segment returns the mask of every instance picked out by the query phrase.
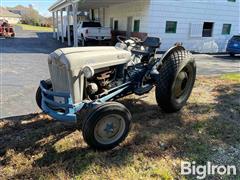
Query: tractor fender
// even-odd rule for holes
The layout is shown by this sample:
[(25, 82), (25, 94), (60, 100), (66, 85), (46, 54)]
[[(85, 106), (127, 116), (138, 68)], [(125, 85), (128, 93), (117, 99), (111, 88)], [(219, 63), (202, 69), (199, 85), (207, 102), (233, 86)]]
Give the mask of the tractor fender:
[(179, 45), (176, 45), (172, 47), (167, 51), (166, 51), (162, 57), (158, 59), (154, 66), (153, 67), (151, 71), (151, 74), (155, 74), (157, 73), (158, 75), (157, 69), (158, 71), (159, 66), (161, 66), (164, 61), (168, 59), (168, 58), (172, 53), (176, 51), (181, 50), (185, 51), (186, 50), (183, 46)]

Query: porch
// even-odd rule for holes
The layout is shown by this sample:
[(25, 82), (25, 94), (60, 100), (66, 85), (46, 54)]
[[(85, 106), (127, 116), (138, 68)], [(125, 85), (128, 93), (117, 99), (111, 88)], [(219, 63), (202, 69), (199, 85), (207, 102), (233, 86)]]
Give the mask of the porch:
[[(79, 14), (85, 14), (90, 21), (93, 20), (99, 21), (104, 26), (111, 27), (113, 31), (112, 32), (112, 44), (114, 44), (116, 40), (117, 35), (133, 36), (143, 38), (148, 35), (145, 33), (140, 33), (140, 20), (136, 19), (130, 14), (126, 18), (125, 15), (127, 14), (122, 14), (118, 15), (118, 19), (116, 19), (111, 15), (115, 12), (109, 12), (110, 7), (113, 7), (117, 5), (123, 5), (127, 6), (132, 3), (136, 3), (140, 0), (122, 0), (118, 1), (112, 0), (97, 0), (99, 1), (93, 0), (59, 0), (52, 5), (48, 10), (52, 12), (53, 20), (53, 37), (60, 40), (64, 43), (65, 39), (64, 40), (63, 26), (64, 26), (63, 22), (64, 16), (67, 16), (67, 38), (68, 46), (72, 46), (70, 31), (70, 23), (71, 17), (73, 20), (73, 46), (76, 47), (78, 46), (77, 26), (79, 18)], [(119, 25), (119, 19), (124, 19), (124, 26)], [(137, 15), (138, 18), (142, 15)], [(139, 9), (140, 11), (143, 9)]]

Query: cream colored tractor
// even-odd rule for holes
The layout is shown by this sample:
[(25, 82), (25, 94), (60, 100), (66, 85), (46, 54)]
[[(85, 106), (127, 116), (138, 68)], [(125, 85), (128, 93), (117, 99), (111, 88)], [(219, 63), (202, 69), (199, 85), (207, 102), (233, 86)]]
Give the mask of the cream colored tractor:
[(140, 96), (149, 93), (155, 86), (156, 103), (167, 113), (178, 112), (186, 103), (191, 93), (195, 81), (196, 73), (196, 65), (191, 53), (187, 51), (180, 45), (175, 45), (159, 58), (156, 58), (156, 51), (160, 46), (160, 42), (159, 38), (148, 37), (144, 42), (136, 38), (126, 41), (118, 37), (120, 42), (114, 47), (86, 47), (58, 49), (50, 55), (48, 60), (50, 75), (50, 79), (41, 81), (40, 86), (36, 94), (36, 99), (37, 103), (42, 110), (56, 120), (62, 121), (75, 122), (81, 121), (83, 137), (87, 144), (93, 148), (103, 150), (111, 149), (115, 147), (125, 139), (130, 129), (132, 115), (126, 107), (115, 100), (130, 94), (135, 94)]

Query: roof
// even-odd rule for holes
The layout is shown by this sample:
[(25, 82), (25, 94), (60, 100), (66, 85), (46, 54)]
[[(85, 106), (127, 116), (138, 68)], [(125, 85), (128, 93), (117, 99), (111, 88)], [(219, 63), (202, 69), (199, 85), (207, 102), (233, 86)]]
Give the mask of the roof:
[(135, 1), (137, 0), (57, 0), (53, 5), (49, 7), (49, 11), (53, 11), (60, 10), (62, 8), (64, 8), (72, 4), (73, 3), (78, 3), (78, 10), (86, 10), (98, 8), (103, 7), (107, 7), (111, 5), (125, 3)]
[(22, 17), (18, 14), (15, 14), (2, 7), (0, 7), (0, 17), (12, 17), (19, 18)]
[(49, 11), (52, 11), (59, 6), (63, 5), (64, 4), (68, 4), (66, 3), (70, 4), (73, 2), (70, 0), (57, 0), (54, 4), (49, 7)]
[(28, 8), (21, 5), (18, 5), (14, 7), (7, 7), (6, 9), (11, 12), (15, 14), (23, 15), (27, 13), (25, 12), (29, 9)]

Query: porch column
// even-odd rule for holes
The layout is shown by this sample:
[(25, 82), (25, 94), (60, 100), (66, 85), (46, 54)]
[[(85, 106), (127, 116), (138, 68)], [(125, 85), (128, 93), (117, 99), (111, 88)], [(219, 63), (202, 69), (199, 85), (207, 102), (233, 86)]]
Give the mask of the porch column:
[(77, 27), (77, 15), (78, 7), (78, 3), (74, 3), (72, 4), (73, 14), (73, 26), (74, 40), (74, 47), (78, 47), (78, 42)]
[(103, 8), (103, 13), (102, 22), (104, 28), (105, 26), (105, 15), (106, 11), (105, 13), (105, 8)]
[(97, 16), (98, 19), (96, 20), (101, 21), (100, 8), (98, 8), (98, 18)]
[(58, 9), (56, 12), (56, 19), (57, 33), (57, 40), (61, 39), (60, 38), (59, 31), (58, 18), (59, 20), (58, 13)]
[(90, 22), (92, 18), (91, 17), (91, 9), (89, 9), (88, 13), (89, 11), (89, 20)]
[(66, 9), (67, 13), (67, 32), (68, 46), (71, 46), (71, 42), (70, 29), (70, 8), (69, 5)]
[(60, 12), (61, 14), (61, 40), (63, 44), (64, 42), (64, 33), (63, 20), (63, 10), (62, 8)]
[(55, 12), (52, 12), (53, 20), (53, 38), (56, 38), (56, 34), (55, 23), (56, 25), (55, 20), (56, 22), (55, 16)]

